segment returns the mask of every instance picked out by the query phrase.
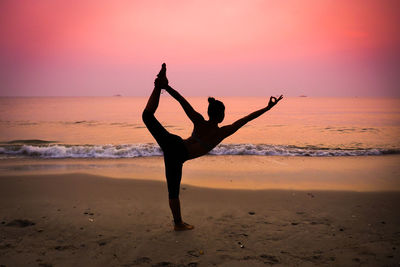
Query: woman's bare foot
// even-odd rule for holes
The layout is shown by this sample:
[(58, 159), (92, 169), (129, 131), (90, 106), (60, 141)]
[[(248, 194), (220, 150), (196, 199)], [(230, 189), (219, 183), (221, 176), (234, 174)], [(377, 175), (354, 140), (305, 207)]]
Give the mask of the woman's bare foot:
[(184, 222), (177, 224), (174, 225), (174, 230), (177, 231), (181, 231), (190, 230), (194, 229), (194, 226), (186, 223)]
[(164, 63), (163, 62), (162, 67), (158, 75), (156, 76), (159, 78), (163, 79), (165, 78), (166, 80), (166, 64)]
[(164, 89), (168, 87), (168, 80), (166, 76), (166, 64), (164, 63), (163, 62), (162, 67), (155, 81), (155, 84), (156, 86), (161, 88)]

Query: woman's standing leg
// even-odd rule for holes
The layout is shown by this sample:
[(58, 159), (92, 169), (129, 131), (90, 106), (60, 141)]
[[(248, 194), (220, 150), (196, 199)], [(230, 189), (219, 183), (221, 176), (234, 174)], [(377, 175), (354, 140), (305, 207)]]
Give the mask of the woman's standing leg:
[(177, 161), (174, 156), (164, 155), (165, 171), (169, 196), (169, 204), (171, 211), (173, 215), (175, 225), (182, 224), (182, 220), (181, 213), (179, 197), (180, 185), (182, 173), (183, 164)]
[(182, 174), (183, 162), (179, 161), (174, 157), (164, 156), (165, 168), (165, 172), (166, 176), (169, 195), (169, 204), (174, 220), (174, 230), (179, 231), (186, 230), (190, 230), (194, 228), (193, 226), (183, 222), (181, 215), (181, 209), (179, 197), (180, 186)]

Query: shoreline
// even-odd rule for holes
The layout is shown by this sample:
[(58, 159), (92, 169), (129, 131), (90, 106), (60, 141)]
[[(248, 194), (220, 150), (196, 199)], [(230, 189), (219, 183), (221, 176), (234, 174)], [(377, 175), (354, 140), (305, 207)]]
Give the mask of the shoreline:
[[(195, 225), (195, 230), (175, 233), (172, 229), (172, 217), (168, 208), (166, 184), (162, 182), (127, 179), (115, 179), (85, 174), (64, 174), (60, 175), (18, 176), (0, 176), (0, 228), (2, 233), (0, 241), (0, 264), (8, 266), (69, 266), (73, 265), (88, 266), (239, 266), (247, 265), (256, 266), (272, 265), (291, 266), (327, 265), (346, 266), (361, 265), (365, 266), (396, 265), (400, 260), (400, 216), (397, 211), (397, 205), (400, 201), (400, 192), (363, 192), (272, 190), (242, 190), (201, 188), (183, 184), (181, 191), (182, 212), (184, 220)], [(25, 225), (15, 220), (27, 220)]]
[[(400, 191), (400, 155), (335, 157), (295, 157), (273, 156), (208, 156), (189, 161), (184, 164), (183, 171), (182, 184), (207, 188), (246, 189), (263, 190), (261, 189), (304, 190), (371, 191)], [(83, 173), (87, 174), (104, 176), (112, 178), (153, 180), (165, 182), (163, 157), (147, 157), (145, 158), (115, 159), (16, 159), (0, 160), (0, 176), (9, 175), (34, 175)]]
[[(382, 190), (377, 190), (365, 191), (346, 189), (309, 189), (305, 188), (301, 189), (285, 188), (287, 189), (277, 188), (230, 188), (210, 187), (190, 184), (182, 182), (180, 188), (182, 193), (182, 187), (184, 191), (189, 187), (193, 189), (202, 190), (226, 191), (237, 192), (243, 192), (247, 193), (254, 192), (293, 192), (306, 193), (310, 192), (333, 193), (349, 193), (372, 194), (387, 194), (395, 194), (400, 193), (400, 189)], [(113, 177), (102, 175), (96, 175), (88, 173), (82, 172), (69, 172), (71, 173), (55, 174), (36, 174), (32, 175), (28, 174), (20, 175), (0, 175), (0, 179), (15, 179), (19, 180), (27, 178), (30, 179), (46, 178), (51, 177), (51, 179), (63, 179), (66, 177), (70, 178), (75, 176), (77, 177), (86, 176), (90, 177), (94, 179), (100, 179), (122, 181), (126, 181), (134, 183), (154, 184), (157, 186), (165, 186), (165, 190), (167, 190), (166, 181), (152, 179), (130, 178), (123, 178)]]

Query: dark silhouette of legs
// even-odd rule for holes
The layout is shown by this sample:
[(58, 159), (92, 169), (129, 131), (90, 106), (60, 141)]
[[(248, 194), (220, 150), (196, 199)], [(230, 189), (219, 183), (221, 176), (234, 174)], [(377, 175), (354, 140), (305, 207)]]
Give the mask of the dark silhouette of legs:
[[(174, 153), (177, 149), (179, 152), (179, 145), (176, 145), (173, 149), (166, 147), (166, 152), (164, 153), (165, 173), (166, 176), (169, 195), (169, 205), (174, 218), (174, 229), (177, 231), (186, 230), (190, 230), (194, 228), (192, 225), (187, 224), (182, 221), (181, 213), (179, 196), (179, 192), (182, 174), (182, 170), (184, 159), (181, 155), (178, 155)], [(178, 140), (178, 136), (171, 135), (171, 144), (174, 139)], [(176, 144), (180, 144), (177, 141)]]
[[(174, 230), (178, 231), (185, 230), (192, 230), (194, 227), (182, 221), (179, 197), (179, 189), (181, 180), (183, 163), (187, 160), (188, 156), (187, 150), (181, 138), (168, 132), (154, 116), (159, 104), (161, 89), (159, 86), (155, 86), (153, 91), (143, 112), (142, 117), (144, 123), (159, 145), (164, 153), (165, 171), (169, 195), (169, 204), (174, 220)], [(165, 75), (165, 63), (160, 72), (157, 79), (165, 79), (167, 84), (168, 82)]]
[(143, 112), (143, 120), (148, 129), (162, 149), (164, 153), (165, 171), (169, 195), (169, 204), (174, 220), (174, 230), (178, 231), (185, 230), (192, 230), (194, 227), (182, 221), (181, 214), (179, 196), (179, 191), (183, 164), (187, 157), (187, 150), (183, 143), (182, 139), (178, 136), (171, 134), (160, 124), (151, 111), (158, 105), (157, 101), (157, 91), (154, 95), (154, 90), (152, 96), (155, 96), (155, 99), (150, 99), (148, 103), (150, 111), (146, 108)]

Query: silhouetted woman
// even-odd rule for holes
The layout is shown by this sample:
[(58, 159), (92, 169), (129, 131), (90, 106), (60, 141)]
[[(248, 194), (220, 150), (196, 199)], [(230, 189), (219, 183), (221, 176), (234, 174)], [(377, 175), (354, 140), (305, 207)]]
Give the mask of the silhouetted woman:
[[(282, 99), (282, 94), (279, 98), (271, 97), (267, 106), (248, 115), (238, 120), (232, 124), (221, 127), (217, 126), (224, 120), (225, 111), (225, 107), (223, 103), (211, 97), (207, 99), (209, 103), (208, 110), (209, 120), (205, 120), (201, 114), (194, 110), (187, 100), (178, 93), (178, 92), (168, 85), (168, 81), (166, 77), (166, 65), (164, 63), (154, 83), (155, 85), (154, 89), (143, 112), (143, 121), (163, 151), (164, 155), (165, 171), (169, 195), (169, 204), (174, 220), (174, 230), (178, 231), (183, 230), (190, 230), (195, 227), (182, 221), (180, 208), (179, 193), (183, 163), (188, 160), (199, 157), (206, 154), (216, 146), (223, 140), (234, 133), (248, 122), (260, 116), (270, 109)], [(194, 127), (192, 135), (188, 138), (184, 140), (179, 136), (169, 133), (159, 122), (154, 115), (159, 103), (161, 89), (165, 89), (169, 94), (179, 102), (186, 114), (193, 123)]]

